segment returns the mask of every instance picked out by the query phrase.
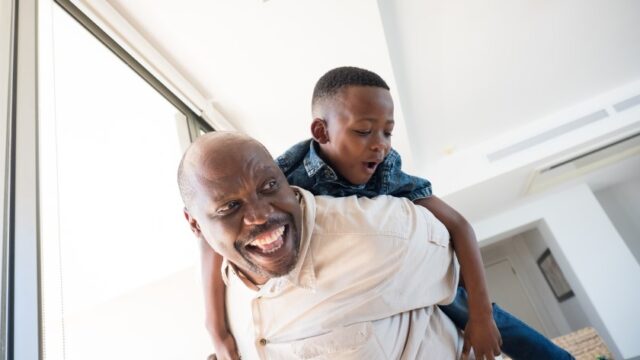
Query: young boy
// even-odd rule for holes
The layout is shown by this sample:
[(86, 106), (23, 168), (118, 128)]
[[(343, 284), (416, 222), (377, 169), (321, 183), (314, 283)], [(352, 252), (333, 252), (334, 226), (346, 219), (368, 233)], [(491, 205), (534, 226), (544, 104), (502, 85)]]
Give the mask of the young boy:
[[(491, 359), (502, 351), (516, 359), (572, 359), (571, 355), (556, 346), (543, 336), (497, 306), (490, 303), (485, 283), (483, 267), (475, 235), (469, 223), (453, 209), (432, 194), (431, 184), (426, 180), (402, 173), (400, 155), (391, 148), (390, 140), (394, 125), (392, 101), (387, 83), (375, 73), (354, 67), (342, 67), (331, 70), (320, 78), (315, 87), (312, 102), (313, 121), (311, 125), (312, 139), (297, 144), (276, 160), (291, 184), (304, 188), (317, 195), (346, 196), (353, 195), (371, 197), (386, 195), (405, 197), (430, 210), (447, 228), (460, 265), (464, 288), (459, 288), (454, 303), (440, 307), (464, 333), (463, 355), (473, 348), (476, 359)], [(211, 334), (218, 359), (238, 359), (234, 340), (226, 327), (224, 299), (224, 288), (219, 271), (222, 259), (203, 241), (202, 256), (207, 328)]]

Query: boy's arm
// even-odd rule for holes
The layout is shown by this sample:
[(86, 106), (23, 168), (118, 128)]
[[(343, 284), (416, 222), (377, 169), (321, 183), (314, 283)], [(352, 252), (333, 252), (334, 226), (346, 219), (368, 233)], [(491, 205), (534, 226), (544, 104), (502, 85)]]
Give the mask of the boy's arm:
[(461, 275), (468, 294), (469, 318), (464, 331), (465, 335), (463, 354), (467, 354), (472, 346), (476, 358), (492, 358), (500, 353), (501, 337), (493, 318), (492, 307), (487, 290), (483, 265), (475, 234), (471, 226), (464, 217), (436, 196), (431, 196), (426, 198), (417, 199), (415, 203), (428, 209), (443, 223), (449, 232), (454, 249), (460, 265)]
[(228, 328), (226, 322), (225, 299), (225, 290), (226, 288), (221, 276), (222, 257), (214, 251), (204, 239), (200, 238), (203, 288), (204, 293), (205, 315), (205, 325), (211, 337), (215, 350), (217, 359), (239, 359), (239, 355), (237, 349), (235, 341)]

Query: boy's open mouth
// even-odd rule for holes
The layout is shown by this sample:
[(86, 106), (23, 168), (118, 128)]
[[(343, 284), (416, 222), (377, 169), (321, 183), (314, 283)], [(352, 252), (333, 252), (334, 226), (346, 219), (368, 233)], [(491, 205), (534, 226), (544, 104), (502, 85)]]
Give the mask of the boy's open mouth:
[(367, 161), (369, 162), (363, 162), (364, 167), (366, 171), (371, 173), (375, 172), (376, 169), (379, 163), (380, 162)]

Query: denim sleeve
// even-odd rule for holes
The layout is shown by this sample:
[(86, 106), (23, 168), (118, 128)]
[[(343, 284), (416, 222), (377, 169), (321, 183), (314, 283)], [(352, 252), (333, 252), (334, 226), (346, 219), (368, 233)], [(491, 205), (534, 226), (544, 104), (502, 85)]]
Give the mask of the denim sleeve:
[(413, 201), (423, 198), (430, 197), (432, 194), (432, 187), (429, 180), (407, 174), (401, 170), (401, 157), (395, 150), (391, 150), (386, 160), (388, 163), (388, 167), (384, 176), (384, 186), (386, 189), (385, 193), (397, 197), (403, 197)]

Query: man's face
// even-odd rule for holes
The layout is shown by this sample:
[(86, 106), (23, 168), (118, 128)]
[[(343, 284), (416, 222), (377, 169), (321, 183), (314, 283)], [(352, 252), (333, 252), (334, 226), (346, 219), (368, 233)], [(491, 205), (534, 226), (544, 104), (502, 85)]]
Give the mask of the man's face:
[(214, 161), (205, 159), (196, 180), (196, 193), (188, 214), (197, 221), (195, 231), (200, 233), (218, 253), (233, 263), (256, 283), (262, 283), (270, 278), (284, 275), (291, 271), (296, 264), (300, 238), (301, 210), (296, 196), (288, 184), (284, 176), (265, 150), (254, 144), (249, 150), (239, 146), (230, 150), (224, 156), (216, 155)]
[(328, 141), (320, 145), (322, 155), (337, 172), (353, 184), (364, 184), (369, 180), (390, 150), (391, 146), (391, 135), (394, 126), (393, 113), (393, 103), (389, 91), (383, 88), (367, 86), (349, 86), (342, 89), (332, 98), (326, 100), (326, 124), (328, 135)]

